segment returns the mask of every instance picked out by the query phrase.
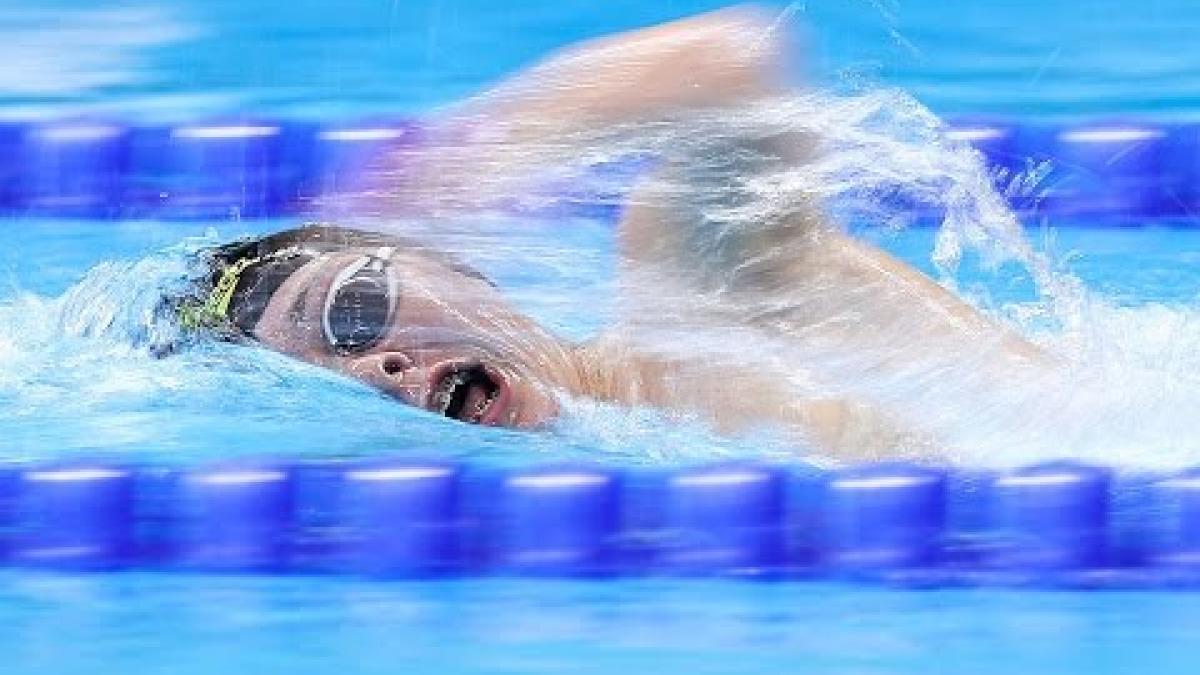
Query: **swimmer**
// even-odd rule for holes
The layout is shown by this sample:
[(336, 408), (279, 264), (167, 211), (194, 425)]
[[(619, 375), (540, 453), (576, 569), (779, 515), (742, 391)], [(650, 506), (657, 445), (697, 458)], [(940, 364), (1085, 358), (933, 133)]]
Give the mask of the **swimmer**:
[[(820, 451), (842, 457), (883, 456), (903, 447), (915, 453), (936, 449), (937, 439), (873, 401), (809, 393), (791, 376), (814, 365), (756, 354), (736, 359), (738, 331), (749, 331), (818, 355), (830, 347), (866, 356), (873, 372), (895, 375), (918, 363), (977, 357), (978, 377), (1000, 382), (1019, 370), (1045, 368), (1052, 360), (1035, 346), (900, 261), (844, 233), (825, 218), (816, 198), (732, 235), (704, 206), (741, 199), (731, 184), (757, 164), (802, 167), (813, 151), (812, 139), (786, 134), (716, 143), (703, 152), (662, 150), (657, 169), (634, 190), (619, 227), (621, 316), (619, 323), (585, 344), (571, 344), (515, 309), (493, 283), (462, 261), (417, 239), (321, 223), (226, 245), (205, 254), (211, 270), (192, 297), (178, 303), (183, 324), (247, 340), (360, 380), (411, 406), (468, 423), (527, 429), (542, 427), (558, 416), (563, 395), (699, 415), (724, 432), (764, 425), (779, 426)], [(393, 157), (404, 174), (381, 186), (387, 210), (405, 218), (432, 220), (469, 213), (520, 189), (554, 153), (570, 155), (575, 144), (689, 114), (733, 108), (783, 92), (789, 48), (775, 20), (752, 8), (734, 8), (581, 44), (450, 110), (427, 126), (426, 141)], [(673, 352), (654, 343), (655, 330), (692, 330), (719, 336), (721, 358)], [(900, 354), (887, 337), (900, 334), (914, 347)], [(748, 149), (757, 160), (722, 163)], [(815, 368), (813, 376), (836, 380), (838, 371)]]

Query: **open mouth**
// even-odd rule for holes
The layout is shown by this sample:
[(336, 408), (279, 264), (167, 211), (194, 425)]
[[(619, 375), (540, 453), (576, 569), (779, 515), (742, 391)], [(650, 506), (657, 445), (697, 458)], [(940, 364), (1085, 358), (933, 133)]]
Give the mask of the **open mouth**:
[(474, 424), (495, 424), (502, 412), (501, 398), (505, 390), (502, 380), (493, 372), (479, 364), (459, 364), (440, 368), (433, 378), (429, 402), (429, 409), (446, 417)]

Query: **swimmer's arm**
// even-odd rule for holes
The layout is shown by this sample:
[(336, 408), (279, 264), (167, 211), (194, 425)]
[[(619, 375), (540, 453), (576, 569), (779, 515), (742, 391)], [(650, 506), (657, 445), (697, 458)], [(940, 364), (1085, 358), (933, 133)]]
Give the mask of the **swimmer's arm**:
[[(797, 205), (790, 216), (738, 225), (722, 232), (686, 203), (702, 199), (668, 176), (652, 180), (636, 190), (619, 230), (624, 298), (651, 302), (650, 308), (631, 301), (634, 314), (627, 321), (669, 316), (676, 322), (705, 321), (705, 317), (680, 314), (695, 307), (721, 321), (762, 326), (813, 343), (835, 344), (867, 354), (896, 355), (898, 336), (908, 342), (898, 361), (995, 348), (1026, 365), (1045, 366), (1054, 361), (1038, 346), (978, 310), (919, 271), (882, 250), (845, 233), (827, 220), (817, 205)], [(647, 287), (660, 289), (650, 297), (639, 289)], [(666, 191), (653, 183), (666, 181)], [(677, 302), (671, 294), (685, 294)]]
[(627, 335), (609, 331), (578, 347), (580, 394), (601, 400), (626, 405), (648, 405), (667, 410), (702, 415), (718, 432), (732, 434), (778, 424), (797, 441), (826, 455), (850, 459), (874, 459), (892, 453), (898, 448), (931, 452), (934, 446), (930, 438), (912, 429), (906, 428), (877, 408), (837, 396), (805, 397), (769, 370), (709, 359), (698, 362), (634, 349), (624, 341)]
[(757, 9), (737, 7), (591, 41), (571, 47), (484, 93), (446, 111), (428, 129), (429, 140), (419, 147), (401, 150), (389, 163), (403, 178), (385, 176), (381, 192), (390, 194), (390, 210), (408, 215), (433, 216), (486, 207), (508, 198), (545, 168), (578, 162), (583, 151), (601, 149), (628, 126), (663, 119), (680, 111), (742, 102), (779, 91), (786, 59), (786, 31)]
[(849, 299), (858, 306), (847, 308), (862, 312), (880, 322), (903, 325), (910, 338), (929, 352), (948, 347), (965, 349), (996, 348), (1026, 365), (1049, 366), (1054, 361), (1045, 351), (1015, 331), (988, 317), (959, 297), (909, 265), (878, 248), (831, 228), (817, 235), (820, 245), (819, 260), (806, 262), (816, 269), (791, 269), (792, 276), (803, 278), (821, 275), (839, 287), (869, 289), (870, 293), (856, 293)]
[[(650, 301), (650, 307), (633, 303), (627, 322), (666, 316), (677, 322), (712, 320), (770, 327), (773, 331), (815, 344), (833, 344), (864, 354), (874, 354), (900, 368), (922, 357), (938, 358), (950, 354), (997, 352), (1013, 357), (1017, 363), (1042, 367), (1054, 362), (1043, 350), (1011, 329), (991, 319), (920, 272), (878, 248), (847, 235), (826, 218), (815, 196), (809, 202), (797, 195), (786, 211), (775, 209), (760, 196), (743, 194), (735, 186), (746, 176), (714, 177), (691, 170), (686, 156), (640, 185), (631, 198), (619, 231), (625, 297)], [(793, 164), (803, 167), (806, 147), (796, 143), (787, 149), (754, 148), (754, 153), (768, 157), (766, 170), (789, 170)], [(724, 221), (720, 210), (748, 199), (750, 209), (733, 221)], [(688, 307), (701, 307), (706, 316), (686, 315)], [(641, 288), (664, 289), (675, 285), (648, 298)], [(705, 157), (692, 157), (689, 162), (705, 165)], [(671, 293), (687, 295), (675, 302)], [(695, 302), (697, 292), (706, 302)]]
[(459, 116), (500, 127), (510, 142), (544, 142), (547, 133), (557, 134), (646, 121), (678, 111), (741, 102), (777, 91), (783, 78), (784, 58), (787, 51), (784, 30), (766, 14), (754, 8), (738, 7), (580, 43), (467, 102), (451, 114), (450, 124)]

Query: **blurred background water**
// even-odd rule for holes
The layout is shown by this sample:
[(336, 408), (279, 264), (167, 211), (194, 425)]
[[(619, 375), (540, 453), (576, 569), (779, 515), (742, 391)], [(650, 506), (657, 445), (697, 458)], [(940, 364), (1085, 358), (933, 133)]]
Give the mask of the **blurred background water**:
[[(50, 0), (31, 7), (11, 0), (0, 9), (5, 71), (0, 78), (0, 101), (9, 115), (32, 110), (61, 112), (64, 106), (82, 106), (159, 116), (252, 109), (319, 115), (357, 114), (370, 111), (421, 110), (457, 99), (569, 42), (672, 19), (723, 6), (722, 2), (691, 0), (590, 2), (571, 0), (510, 5), (471, 0), (406, 2), (297, 0), (284, 8), (264, 0), (157, 3), (153, 2)], [(1026, 115), (1115, 115), (1141, 112), (1194, 118), (1200, 95), (1200, 78), (1190, 66), (1196, 54), (1194, 4), (1186, 0), (1154, 0), (1134, 5), (1116, 0), (1097, 0), (1086, 5), (1028, 0), (944, 3), (892, 0), (811, 0), (776, 6), (808, 23), (811, 70), (836, 86), (877, 85), (900, 87), (940, 114), (978, 112)]]

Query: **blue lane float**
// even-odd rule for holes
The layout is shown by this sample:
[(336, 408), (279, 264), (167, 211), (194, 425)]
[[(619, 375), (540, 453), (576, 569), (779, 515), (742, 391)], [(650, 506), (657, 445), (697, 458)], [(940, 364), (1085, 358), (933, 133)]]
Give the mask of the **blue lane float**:
[(1057, 570), (1094, 569), (1105, 565), (1105, 537), (1108, 533), (1108, 526), (1111, 473), (1107, 469), (1068, 463), (1048, 463), (1022, 469), (997, 477), (992, 486), (993, 527), (1001, 544), (994, 547), (988, 564), (1001, 568), (1017, 570)]
[(776, 579), (825, 579), (910, 585), (1008, 585), (1083, 588), (1200, 588), (1200, 468), (1169, 475), (1122, 475), (1102, 467), (1060, 461), (983, 475), (905, 463), (873, 464), (832, 471), (748, 463), (729, 463), (672, 470), (626, 469), (576, 464), (499, 470), (397, 456), (366, 460), (323, 461), (241, 460), (170, 469), (85, 460), (5, 466), (0, 471), (0, 546), (5, 564), (62, 571), (134, 568), (230, 573), (342, 573), (378, 578), (425, 578), (495, 574), (546, 577), (729, 576)]
[(937, 563), (946, 517), (946, 479), (943, 471), (914, 465), (886, 463), (855, 468), (831, 477), (825, 502), (826, 562), (834, 571), (855, 574), (881, 570), (929, 567)]
[(992, 171), (998, 187), (1013, 207), (1025, 217), (1061, 217), (1129, 225), (1145, 218), (1189, 216), (1194, 210), (1198, 194), (1193, 187), (1200, 177), (1196, 161), (1197, 143), (1196, 126), (1123, 119), (1093, 120), (1067, 124), (1023, 123), (993, 118), (967, 117), (947, 121), (946, 137), (979, 149)]
[(165, 158), (157, 192), (162, 198), (158, 210), (180, 218), (259, 218), (282, 212), (289, 195), (285, 184), (287, 165), (284, 161), (285, 130), (283, 125), (269, 121), (249, 119), (232, 119), (179, 126), (170, 130), (163, 148)]
[(19, 151), (7, 157), (17, 157), (17, 193), (20, 206), (33, 215), (88, 218), (108, 218), (118, 214), (122, 203), (124, 178), (128, 170), (129, 130), (118, 123), (102, 120), (70, 120), (32, 127), (25, 131)]
[(1050, 161), (1056, 162), (1060, 168), (1060, 175), (1049, 182), (1047, 207), (1052, 212), (1075, 216), (1091, 216), (1108, 215), (1128, 217), (1170, 215), (1178, 205), (1170, 201), (1171, 195), (1167, 182), (1171, 178), (1165, 169), (1171, 142), (1168, 129), (1157, 125), (1132, 122), (1089, 123), (1089, 124), (1055, 130)]
[(6, 485), (15, 492), (12, 497), (17, 505), (16, 514), (15, 545), (12, 550), (14, 562), (41, 567), (67, 569), (111, 569), (129, 564), (135, 525), (133, 505), (134, 493), (134, 474), (130, 468), (108, 463), (76, 462), (41, 466), (20, 472), (20, 480)]
[(620, 517), (620, 480), (614, 472), (597, 467), (577, 466), (552, 466), (516, 472), (504, 477), (498, 509), (500, 534), (499, 564), (502, 569), (518, 574), (544, 576), (591, 576), (611, 573), (615, 569)]
[(253, 571), (281, 571), (288, 568), (296, 515), (294, 470), (286, 464), (269, 461), (237, 461), (201, 467), (187, 471), (179, 480), (179, 561), (185, 566), (210, 571), (246, 572)]
[(784, 473), (778, 469), (745, 464), (724, 464), (681, 471), (667, 478), (665, 496), (665, 531), (667, 539), (662, 548), (662, 569), (685, 574), (728, 574), (746, 576), (769, 574), (785, 566), (784, 522), (785, 518)]
[(420, 139), (420, 127), (411, 120), (382, 118), (325, 125), (315, 131), (313, 142), (312, 186), (314, 194), (352, 193), (364, 187), (361, 183), (364, 171), (379, 162), (388, 151), (416, 144)]
[(1200, 469), (1194, 469), (1157, 481), (1153, 486), (1153, 496), (1157, 526), (1152, 535), (1151, 560), (1154, 565), (1200, 575)]
[(1022, 151), (1021, 127), (1013, 121), (1000, 118), (976, 116), (956, 118), (948, 123), (944, 133), (948, 140), (967, 144), (973, 147), (983, 155), (990, 166), (1003, 171), (1005, 177), (1027, 170), (1027, 157)]
[[(320, 124), (243, 115), (172, 125), (130, 126), (111, 119), (73, 119), (0, 124), (0, 207), (9, 213), (51, 217), (202, 219), (233, 219), (285, 216), (303, 212), (324, 194), (350, 192), (362, 186), (364, 171), (377, 165), (383, 154), (421, 141), (421, 127), (411, 119), (381, 118)], [(971, 116), (948, 119), (943, 130), (947, 142), (967, 144), (979, 150), (992, 170), (999, 188), (1016, 210), (1028, 218), (1055, 217), (1135, 223), (1150, 217), (1189, 217), (1200, 203), (1200, 125), (1131, 120), (1092, 120), (1058, 125), (993, 117)], [(609, 158), (568, 180), (562, 179), (513, 197), (512, 209), (517, 213), (556, 217), (617, 218), (629, 186), (654, 158)], [(391, 166), (402, 175), (404, 166)]]
[(450, 573), (461, 563), (460, 546), (462, 522), (459, 513), (462, 469), (451, 464), (392, 459), (356, 463), (345, 470), (342, 510), (350, 538), (346, 543), (346, 567), (372, 575), (393, 576), (423, 576)]

